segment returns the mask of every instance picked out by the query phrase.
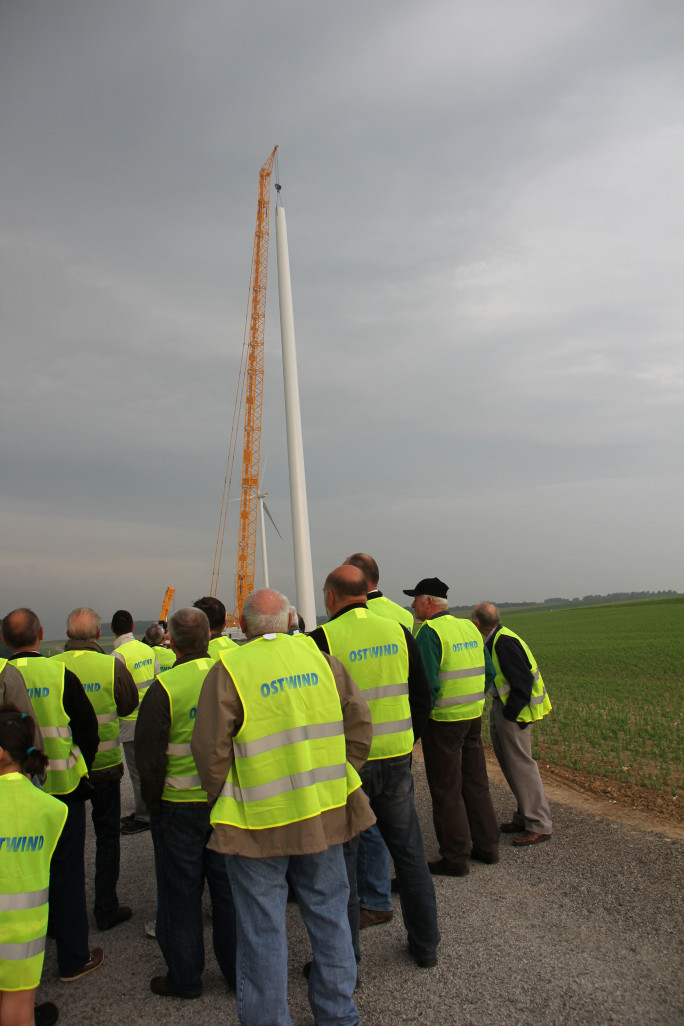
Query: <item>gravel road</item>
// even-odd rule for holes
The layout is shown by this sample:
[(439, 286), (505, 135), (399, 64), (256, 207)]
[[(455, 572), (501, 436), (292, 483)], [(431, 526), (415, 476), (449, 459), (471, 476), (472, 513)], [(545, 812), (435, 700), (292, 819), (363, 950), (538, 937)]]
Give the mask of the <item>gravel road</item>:
[[(356, 997), (363, 1026), (395, 1026), (416, 1023), (439, 1026), (681, 1026), (684, 1022), (684, 843), (667, 835), (636, 830), (558, 801), (552, 801), (555, 833), (552, 841), (529, 849), (516, 849), (502, 835), (501, 860), (495, 867), (474, 863), (468, 878), (435, 880), (442, 938), (439, 966), (431, 970), (418, 970), (406, 953), (406, 939), (398, 908), (391, 923), (362, 931), (361, 981)], [(145, 833), (123, 838), (120, 901), (134, 907), (133, 919), (108, 933), (98, 934), (91, 917), (91, 945), (105, 948), (103, 968), (75, 984), (59, 983), (53, 941), (49, 941), (38, 1001), (52, 1000), (59, 1006), (61, 1026), (98, 1026), (238, 1024), (234, 996), (228, 992), (211, 953), (209, 917), (204, 931), (207, 953), (203, 997), (194, 1001), (158, 997), (149, 992), (149, 978), (166, 971), (156, 942), (145, 937), (142, 923), (155, 915), (155, 887), (151, 837)], [(301, 966), (310, 956), (310, 945), (295, 905), (288, 907), (290, 1009), (294, 1026), (313, 1026)], [(415, 762), (416, 791), (428, 858), (437, 852), (423, 767)], [(505, 784), (491, 783), (496, 812), (502, 820), (513, 811)], [(92, 865), (92, 829), (88, 831), (87, 865)], [(124, 809), (130, 804), (128, 780), (123, 781)]]

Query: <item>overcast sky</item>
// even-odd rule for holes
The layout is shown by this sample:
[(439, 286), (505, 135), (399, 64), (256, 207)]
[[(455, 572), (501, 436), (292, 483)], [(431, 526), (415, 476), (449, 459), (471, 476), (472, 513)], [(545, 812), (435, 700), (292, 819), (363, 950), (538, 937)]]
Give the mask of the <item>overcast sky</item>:
[[(682, 531), (684, 166), (684, 7), (679, 0), (453, 0), (248, 3), (212, 0), (2, 0), (0, 27), (2, 363), (1, 613), (24, 603), (37, 609), (50, 636), (61, 635), (70, 608), (91, 604), (107, 619), (120, 606), (142, 619), (157, 616), (166, 584), (177, 587), (177, 608), (209, 591), (247, 300), (259, 169), (276, 143), (288, 226), (317, 613), (324, 575), (354, 550), (370, 551), (380, 563), (382, 589), (394, 599), (424, 576), (440, 575), (454, 604), (684, 587)], [(285, 541), (269, 530), (270, 583), (294, 597), (274, 230), (268, 300), (262, 453), (269, 453), (262, 486)], [(219, 594), (233, 609), (237, 502), (224, 545)]]

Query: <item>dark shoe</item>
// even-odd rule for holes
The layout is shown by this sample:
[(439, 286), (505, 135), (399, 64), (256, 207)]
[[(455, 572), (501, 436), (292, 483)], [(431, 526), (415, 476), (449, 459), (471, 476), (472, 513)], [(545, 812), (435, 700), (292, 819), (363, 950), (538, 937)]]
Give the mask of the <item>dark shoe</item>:
[(159, 976), (151, 979), (150, 984), (150, 988), (153, 993), (160, 996), (170, 996), (185, 999), (193, 999), (201, 997), (202, 992), (191, 994), (177, 991), (167, 980), (166, 976)]
[(359, 928), (362, 929), (389, 922), (393, 917), (393, 910), (384, 911), (378, 910), (372, 910), (360, 907), (360, 921)]
[(391, 893), (399, 893), (400, 889), (398, 881), (396, 877), (391, 878)]
[(99, 930), (104, 932), (130, 919), (132, 915), (132, 908), (125, 906), (119, 906), (119, 907), (112, 917), (108, 920), (103, 922), (98, 921), (97, 925)]
[(104, 958), (103, 950), (100, 948), (94, 948), (90, 953), (89, 959), (81, 969), (75, 974), (68, 976), (60, 976), (60, 982), (74, 982), (97, 969), (102, 965)]
[(429, 870), (432, 875), (444, 876), (463, 877), (469, 874), (469, 866), (450, 862), (443, 858), (436, 861), (428, 862), (428, 866)]
[(46, 1002), (35, 1006), (34, 1011), (34, 1018), (35, 1026), (54, 1026), (59, 1017), (59, 1010), (52, 1002)]
[(149, 821), (142, 820), (134, 817), (133, 819), (122, 822), (120, 830), (121, 835), (130, 835), (145, 831), (150, 829)]
[(524, 824), (519, 823), (513, 820), (507, 822), (501, 823), (499, 828), (501, 832), (506, 833), (518, 833), (524, 829)]
[(433, 968), (437, 966), (438, 962), (438, 957), (436, 953), (429, 955), (418, 955), (409, 947), (410, 954), (419, 968)]
[(471, 860), (474, 860), (482, 862), (486, 864), (495, 864), (499, 862), (499, 857), (498, 853), (489, 854), (473, 846), (470, 855)]
[(131, 822), (135, 819), (135, 812), (132, 813), (128, 815), (127, 815), (120, 818), (120, 823)]
[(518, 846), (527, 846), (545, 841), (550, 840), (552, 834), (538, 833), (526, 830), (513, 839), (513, 845)]

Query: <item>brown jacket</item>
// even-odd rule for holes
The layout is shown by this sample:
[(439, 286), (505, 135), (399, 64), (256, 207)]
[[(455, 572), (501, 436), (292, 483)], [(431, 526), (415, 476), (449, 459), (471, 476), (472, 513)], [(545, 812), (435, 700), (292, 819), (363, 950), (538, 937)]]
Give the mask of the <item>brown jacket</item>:
[(43, 741), (36, 715), (34, 711), (22, 674), (8, 662), (0, 672), (0, 705), (12, 704), (22, 713), (30, 715), (34, 722), (36, 728), (33, 745), (43, 752), (44, 746)]
[[(216, 825), (208, 847), (219, 852), (257, 858), (315, 853), (350, 839), (376, 822), (366, 795), (359, 787), (349, 796), (345, 806), (327, 811), (318, 816), (278, 827), (250, 831), (223, 824)], [(213, 805), (226, 781), (229, 768), (233, 760), (233, 737), (243, 724), (244, 710), (231, 676), (219, 659), (205, 679), (199, 699), (192, 741), (192, 752), (203, 787), (207, 791), (209, 803)], [(339, 694), (343, 717), (347, 760), (358, 770), (365, 764), (372, 740), (372, 725), (370, 711), (358, 688), (342, 664), (334, 657), (321, 653), (330, 665)]]

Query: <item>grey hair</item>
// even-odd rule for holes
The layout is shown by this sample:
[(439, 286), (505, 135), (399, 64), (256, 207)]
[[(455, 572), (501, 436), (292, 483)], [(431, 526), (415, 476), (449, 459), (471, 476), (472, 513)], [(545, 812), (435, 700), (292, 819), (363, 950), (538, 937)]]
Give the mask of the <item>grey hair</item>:
[(145, 633), (145, 638), (151, 646), (157, 646), (163, 641), (164, 633), (164, 628), (158, 623), (151, 623), (148, 627)]
[(205, 653), (208, 649), (210, 630), (208, 618), (203, 611), (194, 607), (184, 607), (172, 614), (168, 623), (170, 637), (181, 654), (200, 653)]
[(448, 609), (448, 600), (445, 598), (425, 595), (420, 597), (425, 599), (430, 598), (433, 604), (439, 609)]
[(101, 619), (95, 610), (90, 607), (79, 607), (71, 611), (67, 618), (66, 629), (68, 634), (72, 639), (86, 641), (96, 639), (101, 629)]
[(260, 589), (247, 596), (242, 611), (248, 630), (249, 635), (253, 637), (271, 633), (287, 633), (290, 625), (290, 600), (283, 594), (267, 589)]

